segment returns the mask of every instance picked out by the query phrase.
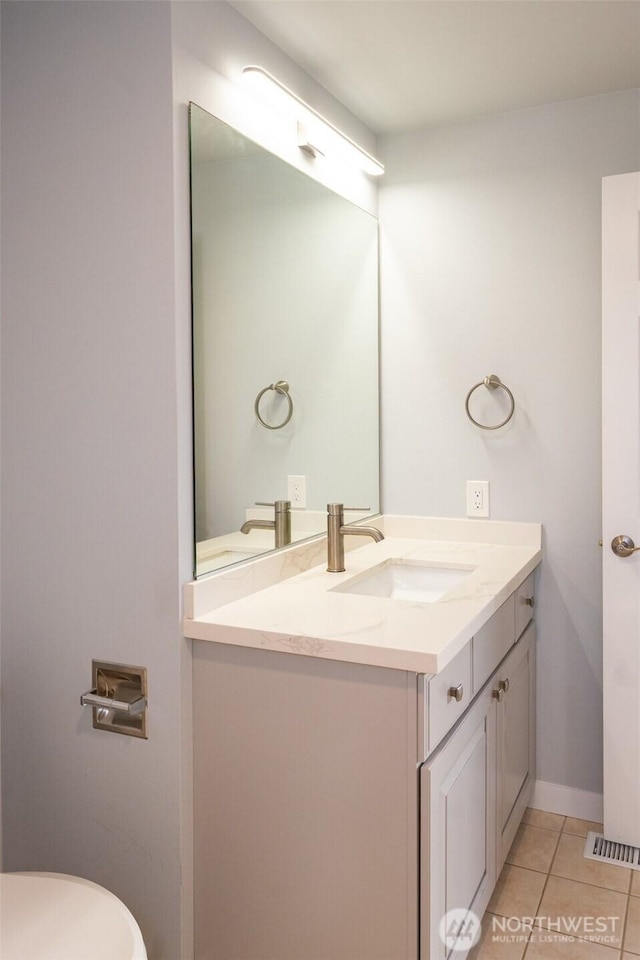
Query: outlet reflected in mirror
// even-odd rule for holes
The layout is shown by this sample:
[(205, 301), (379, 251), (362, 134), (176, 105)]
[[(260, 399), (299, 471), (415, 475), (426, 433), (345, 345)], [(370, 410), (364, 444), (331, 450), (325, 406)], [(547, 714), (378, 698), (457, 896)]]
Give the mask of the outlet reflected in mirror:
[(275, 501), (291, 501), (290, 535), (291, 543), (326, 531), (326, 503), (336, 501), (370, 510), (346, 515), (350, 521), (379, 512), (378, 324), (378, 226), (373, 216), (272, 154), (192, 103), (190, 111), (194, 388), (194, 433), (196, 577), (275, 548)]

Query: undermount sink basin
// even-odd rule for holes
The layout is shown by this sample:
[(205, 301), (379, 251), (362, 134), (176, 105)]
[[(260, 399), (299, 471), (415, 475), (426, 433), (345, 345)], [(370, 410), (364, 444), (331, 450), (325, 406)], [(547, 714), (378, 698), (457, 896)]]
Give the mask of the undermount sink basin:
[(423, 602), (435, 602), (464, 580), (476, 567), (442, 566), (411, 561), (390, 559), (368, 571), (345, 582), (331, 589), (337, 592), (368, 596)]

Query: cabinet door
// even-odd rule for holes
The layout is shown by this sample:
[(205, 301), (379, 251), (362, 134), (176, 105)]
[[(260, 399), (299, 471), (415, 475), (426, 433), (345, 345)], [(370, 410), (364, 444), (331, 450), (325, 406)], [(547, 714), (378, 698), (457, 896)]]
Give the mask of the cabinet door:
[(514, 649), (498, 670), (493, 686), (500, 696), (497, 712), (497, 796), (498, 872), (503, 864), (532, 793), (535, 779), (535, 626), (531, 623)]
[(481, 917), (487, 904), (496, 879), (495, 851), (495, 705), (490, 686), (480, 696), (453, 735), (421, 770), (421, 960), (445, 960), (450, 954), (440, 937), (439, 926), (444, 914), (455, 908), (471, 909)]

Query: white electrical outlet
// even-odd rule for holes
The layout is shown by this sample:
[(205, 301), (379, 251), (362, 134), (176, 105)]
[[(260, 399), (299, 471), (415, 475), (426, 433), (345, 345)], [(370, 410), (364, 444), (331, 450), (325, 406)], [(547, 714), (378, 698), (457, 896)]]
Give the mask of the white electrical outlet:
[(466, 486), (467, 517), (482, 517), (487, 518), (490, 516), (489, 505), (489, 481), (478, 481), (468, 480)]
[(288, 499), (290, 500), (292, 508), (306, 508), (306, 476), (299, 476), (291, 475), (287, 478), (288, 482), (287, 486), (288, 494)]

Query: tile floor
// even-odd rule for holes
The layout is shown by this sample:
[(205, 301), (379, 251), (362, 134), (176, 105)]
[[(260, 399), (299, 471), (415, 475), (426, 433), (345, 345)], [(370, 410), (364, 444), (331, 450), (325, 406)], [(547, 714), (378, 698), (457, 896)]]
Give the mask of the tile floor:
[[(508, 856), (483, 920), (481, 940), (469, 955), (469, 960), (638, 960), (640, 956), (640, 872), (583, 858), (585, 836), (590, 829), (600, 833), (602, 825), (528, 808)], [(532, 927), (517, 923), (521, 917), (536, 918)]]

